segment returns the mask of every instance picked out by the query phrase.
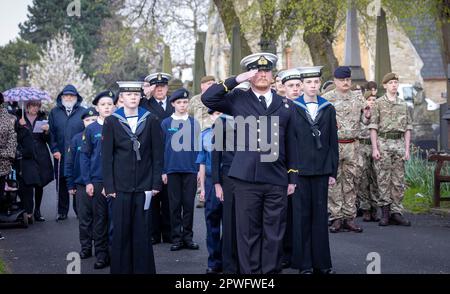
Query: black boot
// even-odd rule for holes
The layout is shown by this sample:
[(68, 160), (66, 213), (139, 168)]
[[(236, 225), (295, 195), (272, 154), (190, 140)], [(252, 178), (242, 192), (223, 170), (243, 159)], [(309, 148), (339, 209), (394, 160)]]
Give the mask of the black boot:
[(411, 226), (411, 222), (403, 217), (401, 214), (397, 213), (393, 213), (391, 216), (390, 220), (393, 224), (397, 225), (406, 226)]
[(390, 204), (382, 207), (382, 215), (381, 219), (379, 223), (379, 226), (388, 226), (389, 224)]

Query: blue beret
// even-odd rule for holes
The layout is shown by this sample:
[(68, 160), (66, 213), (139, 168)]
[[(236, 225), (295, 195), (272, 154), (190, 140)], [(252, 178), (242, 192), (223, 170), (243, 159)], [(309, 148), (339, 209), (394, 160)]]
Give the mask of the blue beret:
[(340, 66), (336, 68), (334, 72), (334, 77), (339, 79), (350, 78), (351, 76), (351, 71), (350, 67), (346, 66)]
[(104, 91), (100, 93), (93, 99), (92, 103), (93, 105), (97, 105), (100, 99), (105, 97), (110, 98), (114, 101), (115, 101), (115, 96), (113, 92), (109, 90), (108, 91)]
[(186, 89), (182, 88), (179, 89), (173, 92), (169, 99), (170, 102), (173, 102), (179, 99), (188, 99), (189, 95), (189, 93)]
[(97, 116), (99, 115), (95, 108), (93, 107), (89, 107), (91, 108), (86, 109), (84, 113), (82, 114), (81, 119), (84, 120), (86, 118), (93, 116)]

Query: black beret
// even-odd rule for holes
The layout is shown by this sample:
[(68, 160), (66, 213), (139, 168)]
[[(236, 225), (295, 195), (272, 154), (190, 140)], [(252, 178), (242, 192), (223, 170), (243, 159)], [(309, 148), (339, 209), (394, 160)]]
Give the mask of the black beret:
[(352, 77), (351, 76), (351, 71), (350, 67), (346, 66), (340, 66), (336, 68), (334, 72), (334, 77), (338, 79), (343, 79)]
[(208, 109), (207, 113), (211, 115), (216, 111), (212, 109)]
[(182, 88), (179, 89), (173, 92), (169, 99), (170, 102), (173, 102), (179, 99), (188, 99), (189, 95), (189, 93), (186, 89)]
[(104, 91), (100, 93), (93, 99), (92, 103), (93, 105), (97, 105), (100, 99), (104, 97), (110, 98), (114, 101), (115, 100), (115, 96), (113, 92), (109, 90), (108, 91)]
[(94, 107), (89, 107), (91, 108), (86, 109), (84, 113), (82, 114), (81, 119), (84, 120), (86, 118), (93, 116), (98, 116), (98, 113)]

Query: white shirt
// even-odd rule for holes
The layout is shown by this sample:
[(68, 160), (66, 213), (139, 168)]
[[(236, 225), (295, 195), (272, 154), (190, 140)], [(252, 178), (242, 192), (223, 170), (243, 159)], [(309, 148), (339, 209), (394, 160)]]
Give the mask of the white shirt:
[(189, 116), (189, 115), (187, 112), (185, 115), (179, 116), (175, 114), (177, 113), (174, 113), (170, 116), (175, 120), (187, 120)]
[(272, 95), (273, 97), (271, 90), (270, 90), (267, 92), (263, 94), (259, 94), (253, 91), (253, 88), (252, 90), (254, 94), (255, 94), (258, 99), (259, 102), (261, 102), (259, 98), (260, 96), (264, 96), (265, 98), (266, 103), (267, 107), (267, 109), (269, 108), (272, 101)]
[(99, 117), (98, 116), (97, 121), (98, 123), (103, 126), (104, 120), (105, 119), (103, 119)]
[(163, 100), (159, 100), (155, 98), (156, 101), (159, 105), (161, 101), (163, 104), (161, 105), (164, 110), (166, 110), (167, 102), (167, 98), (166, 96)]
[(130, 116), (132, 117), (127, 117), (127, 120), (129, 125), (132, 132), (135, 133), (137, 128), (138, 116)]
[(318, 103), (316, 102), (306, 102), (306, 106), (311, 117), (313, 121), (314, 121), (317, 115), (318, 111)]

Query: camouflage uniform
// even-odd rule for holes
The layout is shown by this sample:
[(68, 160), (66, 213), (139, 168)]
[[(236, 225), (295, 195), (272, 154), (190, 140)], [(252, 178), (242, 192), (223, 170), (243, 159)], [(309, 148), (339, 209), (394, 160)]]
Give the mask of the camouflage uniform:
[(328, 209), (330, 213), (330, 220), (345, 219), (352, 219), (356, 217), (356, 179), (361, 175), (360, 171), (362, 165), (360, 156), (358, 155), (360, 146), (358, 138), (360, 134), (360, 125), (363, 115), (361, 110), (366, 105), (362, 96), (350, 91), (344, 96), (335, 90), (325, 93), (323, 97), (333, 104), (336, 110), (336, 117), (338, 126), (339, 152), (339, 162), (336, 185), (329, 189)]
[(213, 123), (208, 112), (208, 108), (202, 103), (200, 94), (199, 94), (192, 97), (189, 102), (189, 110), (188, 108), (189, 115), (194, 117), (199, 123), (202, 131), (206, 129), (211, 127)]
[(396, 101), (391, 103), (385, 94), (376, 101), (375, 108), (370, 121), (369, 128), (377, 130), (378, 136), (378, 148), (382, 159), (375, 161), (375, 170), (377, 177), (379, 192), (379, 206), (385, 206), (390, 205), (390, 212), (402, 214), (403, 210), (402, 201), (404, 194), (405, 186), (404, 167), (405, 146), (404, 133), (408, 130), (412, 130), (412, 120), (407, 104), (396, 97)]
[(359, 137), (360, 141), (360, 154), (362, 165), (361, 171), (361, 175), (358, 179), (357, 188), (357, 193), (360, 205), (359, 206), (362, 210), (366, 210), (377, 209), (378, 205), (379, 194), (372, 156), (372, 147), (370, 139), (370, 132), (369, 127), (361, 123), (361, 133)]

